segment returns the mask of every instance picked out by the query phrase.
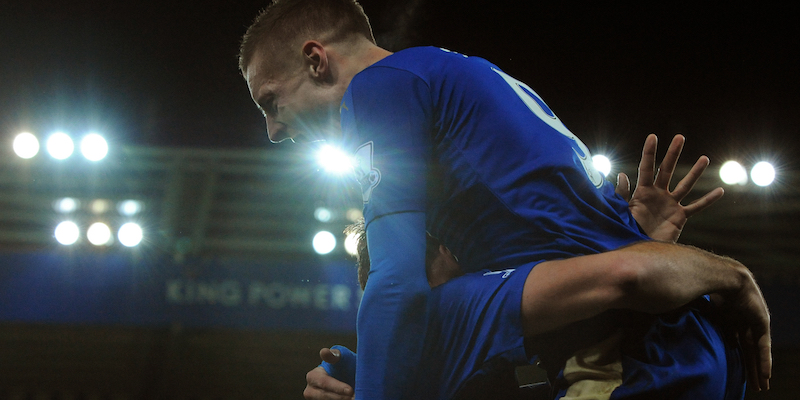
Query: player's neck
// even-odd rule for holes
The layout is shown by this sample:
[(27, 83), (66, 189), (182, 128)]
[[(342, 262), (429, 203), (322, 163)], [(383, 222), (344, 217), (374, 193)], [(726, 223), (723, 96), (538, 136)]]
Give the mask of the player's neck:
[(342, 76), (346, 81), (346, 86), (348, 86), (353, 77), (363, 70), (393, 53), (375, 45), (370, 42), (366, 42), (359, 45), (351, 47), (344, 51), (348, 54), (340, 53), (343, 56), (340, 58), (342, 71)]
[(393, 53), (378, 46), (373, 45), (368, 48), (364, 50), (364, 54), (363, 59), (364, 64), (359, 71), (363, 70), (370, 66), (387, 57)]

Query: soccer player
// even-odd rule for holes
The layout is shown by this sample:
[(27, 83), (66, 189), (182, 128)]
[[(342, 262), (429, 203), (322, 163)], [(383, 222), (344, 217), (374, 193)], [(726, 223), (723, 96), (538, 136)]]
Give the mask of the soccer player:
[[(361, 185), (372, 268), (358, 316), (358, 367), (355, 398), (378, 399), (403, 398), (413, 367), (420, 365), (430, 291), (424, 272), (425, 228), (449, 246), (471, 270), (502, 270), (530, 263), (599, 253), (647, 239), (636, 224), (626, 204), (592, 166), (590, 153), (531, 89), (487, 61), (436, 48), (411, 48), (393, 54), (375, 45), (366, 15), (353, 0), (279, 0), (259, 15), (243, 38), (239, 64), (254, 100), (265, 116), (270, 140), (300, 139), (337, 141), (353, 149), (357, 162), (356, 170)], [(676, 315), (637, 319), (637, 340), (620, 345), (622, 380), (611, 398), (656, 397), (654, 390), (676, 399), (676, 394), (664, 389), (679, 388), (686, 397), (724, 398), (726, 391), (740, 392), (743, 386), (716, 365), (737, 364), (737, 347), (698, 308), (689, 308)], [(547, 358), (550, 373), (563, 370), (574, 351), (610, 338), (622, 322), (606, 312), (553, 338)], [(761, 321), (751, 333), (760, 346), (757, 387), (766, 387), (770, 368), (768, 327)], [(666, 353), (673, 356), (669, 361), (655, 355)], [(665, 377), (649, 382), (645, 376)]]
[[(748, 298), (759, 290), (744, 267), (732, 260), (712, 255), (696, 249), (655, 242), (641, 242), (603, 255), (585, 256), (559, 262), (544, 262), (532, 269), (532, 263), (498, 273), (486, 271), (471, 273), (432, 291), (428, 317), (429, 330), (423, 351), (426, 356), (418, 378), (410, 384), (442, 399), (485, 398), (514, 398), (518, 395), (513, 377), (513, 367), (526, 364), (534, 353), (524, 347), (522, 337), (527, 336), (527, 347), (535, 347), (538, 340), (534, 335), (557, 328), (611, 308), (627, 308), (653, 313), (668, 311), (672, 307), (682, 306), (700, 295), (719, 291), (721, 284), (743, 283), (752, 290), (723, 290), (729, 298), (726, 303), (740, 308), (733, 313), (741, 318), (757, 317), (760, 305)], [(669, 242), (677, 241), (679, 231), (656, 228), (662, 225), (683, 226), (689, 217), (677, 198), (685, 194), (679, 191), (675, 194), (665, 190), (654, 191), (646, 181), (652, 180), (652, 168), (656, 143), (652, 134), (646, 142), (640, 167), (641, 178), (635, 196), (636, 216), (649, 216), (652, 237)], [(304, 394), (308, 400), (328, 398), (349, 398), (352, 389), (355, 364), (348, 349), (339, 347), (345, 358), (344, 366), (339, 366), (337, 357), (328, 349), (321, 350), (325, 370), (334, 372), (343, 382), (333, 381), (321, 367), (311, 371), (307, 377), (308, 385)], [(450, 250), (428, 236), (426, 254), (426, 273), (429, 284), (434, 288), (464, 274)], [(595, 389), (619, 379), (620, 372), (606, 368), (616, 358), (615, 353), (604, 354), (584, 348), (581, 373), (584, 387), (590, 382)], [(363, 221), (348, 228), (345, 233), (357, 235), (359, 284), (365, 288), (370, 266)], [(676, 136), (660, 168), (662, 177), (670, 175), (681, 149), (682, 137)], [(705, 165), (703, 158), (677, 186), (691, 189)], [(627, 176), (621, 173), (623, 183), (617, 190), (624, 198), (628, 198)], [(572, 273), (569, 277), (557, 272), (568, 264)], [(592, 362), (586, 355), (605, 361), (586, 368)], [(659, 288), (651, 294), (649, 288)]]

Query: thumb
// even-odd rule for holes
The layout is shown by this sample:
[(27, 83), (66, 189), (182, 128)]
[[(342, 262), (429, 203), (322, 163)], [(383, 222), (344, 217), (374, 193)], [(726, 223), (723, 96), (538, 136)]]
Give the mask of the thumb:
[(335, 349), (324, 348), (320, 350), (320, 358), (324, 361), (331, 364), (335, 364), (337, 362), (341, 359), (341, 354), (339, 350)]

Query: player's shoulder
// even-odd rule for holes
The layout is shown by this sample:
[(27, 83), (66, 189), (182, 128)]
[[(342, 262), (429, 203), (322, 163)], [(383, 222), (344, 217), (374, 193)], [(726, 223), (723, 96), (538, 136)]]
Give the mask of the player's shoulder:
[[(445, 49), (431, 46), (413, 47), (401, 50), (386, 57), (374, 64), (373, 67), (388, 67), (415, 70), (427, 65), (442, 63), (449, 61), (452, 56), (458, 54)], [(467, 57), (459, 54), (462, 57)]]
[(369, 77), (373, 79), (385, 74), (395, 74), (399, 71), (415, 76), (426, 82), (433, 82), (451, 75), (457, 74), (461, 71), (472, 69), (480, 64), (484, 69), (487, 65), (491, 66), (487, 61), (477, 57), (470, 57), (456, 52), (441, 48), (429, 46), (427, 47), (414, 47), (405, 49), (392, 54), (375, 63), (363, 71), (362, 78)]

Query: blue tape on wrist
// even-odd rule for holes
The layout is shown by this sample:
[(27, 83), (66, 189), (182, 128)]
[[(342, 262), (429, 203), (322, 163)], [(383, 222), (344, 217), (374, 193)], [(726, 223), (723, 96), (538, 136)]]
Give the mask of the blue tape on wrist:
[(333, 364), (323, 361), (321, 365), (330, 376), (355, 388), (356, 358), (356, 354), (344, 346), (339, 345), (331, 346), (331, 349), (339, 350), (340, 354), (339, 361)]

